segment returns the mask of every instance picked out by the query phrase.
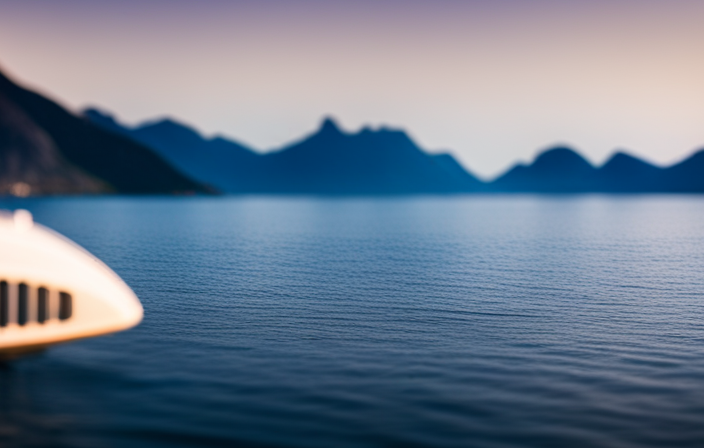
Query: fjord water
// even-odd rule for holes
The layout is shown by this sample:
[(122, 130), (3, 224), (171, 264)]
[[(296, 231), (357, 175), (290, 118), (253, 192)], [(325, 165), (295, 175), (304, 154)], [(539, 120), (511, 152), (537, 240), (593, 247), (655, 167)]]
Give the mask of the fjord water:
[(145, 321), (133, 331), (58, 347), (0, 368), (0, 445), (85, 447), (236, 446), (322, 447), (552, 447), (704, 447), (704, 196), (566, 196), (487, 196), (360, 199), (270, 198), (99, 198), (4, 200), (1, 208), (28, 208), (37, 220), (75, 240), (111, 266), (133, 288), (145, 306)]

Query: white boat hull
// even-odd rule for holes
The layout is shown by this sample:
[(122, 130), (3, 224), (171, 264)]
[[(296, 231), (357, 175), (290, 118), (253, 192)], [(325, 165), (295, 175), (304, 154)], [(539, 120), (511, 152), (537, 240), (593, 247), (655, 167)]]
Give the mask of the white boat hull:
[(28, 212), (20, 211), (0, 217), (0, 359), (6, 359), (45, 348), (58, 343), (116, 332), (133, 327), (141, 321), (143, 314), (142, 306), (135, 294), (111, 269), (78, 245), (45, 227), (34, 223)]

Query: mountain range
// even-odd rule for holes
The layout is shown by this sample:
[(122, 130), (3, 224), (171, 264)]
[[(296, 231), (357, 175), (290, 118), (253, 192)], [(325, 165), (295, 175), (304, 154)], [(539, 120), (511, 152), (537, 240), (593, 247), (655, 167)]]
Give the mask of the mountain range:
[(540, 153), (531, 164), (517, 164), (490, 182), (481, 181), (462, 166), (449, 154), (430, 154), (423, 150), (402, 130), (386, 128), (365, 128), (355, 133), (344, 132), (332, 118), (326, 118), (315, 132), (278, 150), (262, 154), (238, 142), (220, 137), (205, 138), (188, 125), (167, 119), (130, 127), (117, 122), (110, 114), (92, 108), (75, 115), (48, 98), (19, 86), (0, 73), (0, 194), (89, 194), (109, 193), (138, 194), (212, 193), (217, 191), (234, 194), (386, 195), (393, 194), (508, 193), (704, 193), (704, 149), (675, 165), (663, 168), (655, 166), (626, 153), (619, 152), (597, 168), (569, 147), (555, 147)]
[(597, 168), (570, 147), (554, 147), (540, 153), (531, 164), (517, 164), (490, 182), (481, 181), (467, 171), (449, 154), (430, 155), (424, 152), (403, 131), (386, 129), (373, 130), (366, 128), (355, 134), (344, 133), (330, 117), (324, 120), (318, 131), (277, 151), (260, 154), (240, 143), (219, 137), (207, 139), (188, 126), (166, 119), (131, 128), (121, 125), (109, 114), (88, 108), (83, 115), (90, 121), (104, 128), (134, 139), (153, 149), (193, 178), (229, 193), (385, 194), (404, 193), (470, 193), (474, 192), (539, 193), (691, 193), (704, 192), (704, 149), (682, 162), (667, 168), (658, 167), (623, 152), (618, 152)]
[(129, 137), (153, 149), (191, 177), (228, 193), (322, 194), (345, 195), (477, 192), (484, 184), (469, 173), (449, 154), (432, 155), (423, 151), (402, 131), (384, 128), (373, 130), (366, 128), (355, 134), (344, 133), (331, 118), (326, 118), (316, 132), (279, 150), (260, 154), (239, 143), (221, 138), (205, 139), (193, 129), (168, 119), (130, 129), (117, 123), (112, 116), (91, 108), (83, 114), (90, 121), (106, 129)]
[(487, 185), (491, 191), (502, 192), (567, 193), (704, 193), (704, 150), (700, 150), (682, 162), (666, 168), (657, 167), (633, 156), (619, 151), (600, 167), (595, 167), (575, 151), (566, 147), (556, 147), (543, 152), (529, 165), (518, 164)]

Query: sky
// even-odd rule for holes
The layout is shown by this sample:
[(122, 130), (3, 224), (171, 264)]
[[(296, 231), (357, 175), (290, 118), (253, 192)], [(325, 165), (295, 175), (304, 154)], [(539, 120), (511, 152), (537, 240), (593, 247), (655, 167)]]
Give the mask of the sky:
[(489, 179), (518, 161), (529, 161), (540, 151), (557, 144), (571, 145), (595, 164), (603, 163), (615, 150), (625, 150), (661, 165), (677, 162), (704, 145), (704, 0), (599, 0), (499, 0), (485, 1), (431, 0), (229, 0), (0, 0), (0, 69), (27, 86), (41, 91), (74, 111), (95, 105), (131, 125), (168, 116), (189, 124), (207, 135), (223, 135), (262, 151), (273, 150), (314, 131), (324, 116), (334, 116), (345, 131), (354, 132), (366, 125), (404, 128), (420, 146), (431, 152), (450, 151), (472, 172)]

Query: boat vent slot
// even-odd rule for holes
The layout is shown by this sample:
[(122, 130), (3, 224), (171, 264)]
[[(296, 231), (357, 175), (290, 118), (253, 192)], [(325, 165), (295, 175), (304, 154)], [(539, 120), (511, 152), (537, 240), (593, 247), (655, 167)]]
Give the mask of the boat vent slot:
[(18, 298), (18, 325), (23, 326), (28, 322), (28, 287), (25, 283), (20, 283), (18, 289), (19, 293)]
[(70, 294), (63, 292), (59, 292), (60, 298), (59, 319), (64, 320), (69, 319), (72, 315), (72, 297)]
[(38, 288), (37, 305), (37, 323), (43, 324), (49, 317), (49, 291), (43, 287)]
[(71, 294), (62, 291), (54, 292), (43, 286), (36, 288), (36, 295), (27, 283), (13, 283), (0, 279), (0, 328), (7, 327), (11, 322), (23, 327), (32, 321), (41, 324), (57, 318), (62, 321), (70, 319), (73, 314), (73, 302)]
[(0, 327), (4, 327), (7, 326), (9, 318), (9, 289), (7, 281), (0, 281)]

